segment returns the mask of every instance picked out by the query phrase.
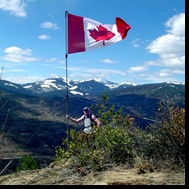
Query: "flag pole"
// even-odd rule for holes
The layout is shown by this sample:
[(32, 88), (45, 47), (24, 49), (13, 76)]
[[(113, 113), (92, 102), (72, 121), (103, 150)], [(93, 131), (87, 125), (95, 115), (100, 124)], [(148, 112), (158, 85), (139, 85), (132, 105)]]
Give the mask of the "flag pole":
[[(66, 52), (65, 56), (66, 60), (66, 114), (69, 114), (68, 99), (68, 68), (67, 70), (68, 66), (68, 46), (67, 48), (68, 41), (67, 37), (68, 31), (68, 20), (67, 15), (68, 11), (65, 11), (65, 36), (66, 48)], [(69, 123), (69, 119), (66, 119), (67, 125), (67, 140), (69, 136), (69, 129), (68, 131)]]

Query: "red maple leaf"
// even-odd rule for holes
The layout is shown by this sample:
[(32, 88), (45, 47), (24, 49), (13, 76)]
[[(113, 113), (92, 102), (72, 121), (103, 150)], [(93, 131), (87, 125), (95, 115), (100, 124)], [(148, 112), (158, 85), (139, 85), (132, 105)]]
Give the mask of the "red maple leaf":
[(105, 40), (109, 40), (116, 35), (112, 32), (107, 30), (108, 29), (104, 27), (100, 25), (101, 26), (97, 26), (98, 30), (94, 29), (93, 30), (89, 30), (90, 34), (90, 36), (96, 40), (97, 41)]

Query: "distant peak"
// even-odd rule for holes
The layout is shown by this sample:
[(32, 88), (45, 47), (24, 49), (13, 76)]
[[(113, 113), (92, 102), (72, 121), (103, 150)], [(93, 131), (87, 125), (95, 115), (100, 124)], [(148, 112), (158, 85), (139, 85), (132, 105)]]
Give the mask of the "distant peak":
[(165, 83), (169, 84), (173, 84), (180, 85), (184, 85), (186, 83), (183, 82), (173, 81), (169, 81)]
[(137, 84), (132, 82), (126, 81), (119, 84), (122, 85), (128, 85), (137, 86)]

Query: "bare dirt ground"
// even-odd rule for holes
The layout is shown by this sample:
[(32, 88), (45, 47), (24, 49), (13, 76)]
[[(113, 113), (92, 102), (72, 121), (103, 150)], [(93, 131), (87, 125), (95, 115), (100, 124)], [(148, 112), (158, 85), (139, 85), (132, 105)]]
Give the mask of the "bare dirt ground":
[(139, 174), (135, 168), (129, 168), (123, 165), (121, 166), (112, 167), (106, 170), (98, 172), (91, 172), (85, 175), (82, 175), (82, 169), (78, 169), (69, 167), (65, 165), (60, 166), (50, 166), (46, 168), (30, 171), (24, 171), (14, 174), (0, 176), (0, 185), (185, 185), (185, 172), (183, 171), (178, 172), (173, 171), (153, 172), (148, 172), (144, 174)]

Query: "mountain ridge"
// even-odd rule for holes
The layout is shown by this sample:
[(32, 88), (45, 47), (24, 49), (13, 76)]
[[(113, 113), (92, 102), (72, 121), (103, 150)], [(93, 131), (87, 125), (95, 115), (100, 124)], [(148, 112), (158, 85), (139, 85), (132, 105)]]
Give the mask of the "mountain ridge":
[(159, 85), (166, 84), (171, 86), (172, 85), (185, 85), (185, 83), (169, 81), (169, 82), (156, 83), (148, 84), (144, 84), (138, 85), (138, 84), (127, 81), (119, 83), (115, 83), (110, 81), (94, 78), (93, 78), (86, 80), (75, 81), (73, 80), (68, 80), (68, 84), (66, 78), (60, 76), (56, 76), (54, 77), (48, 78), (44, 80), (31, 83), (21, 84), (14, 83), (6, 80), (1, 80), (0, 83), (0, 88), (8, 92), (18, 93), (36, 96), (41, 96), (39, 95), (46, 96), (60, 96), (66, 95), (68, 89), (68, 91), (69, 95), (84, 96), (82, 97), (91, 96), (89, 95), (94, 96), (99, 94), (103, 91), (111, 91), (109, 92), (127, 89), (129, 88), (129, 90), (135, 87), (140, 87), (148, 85), (149, 86)]

